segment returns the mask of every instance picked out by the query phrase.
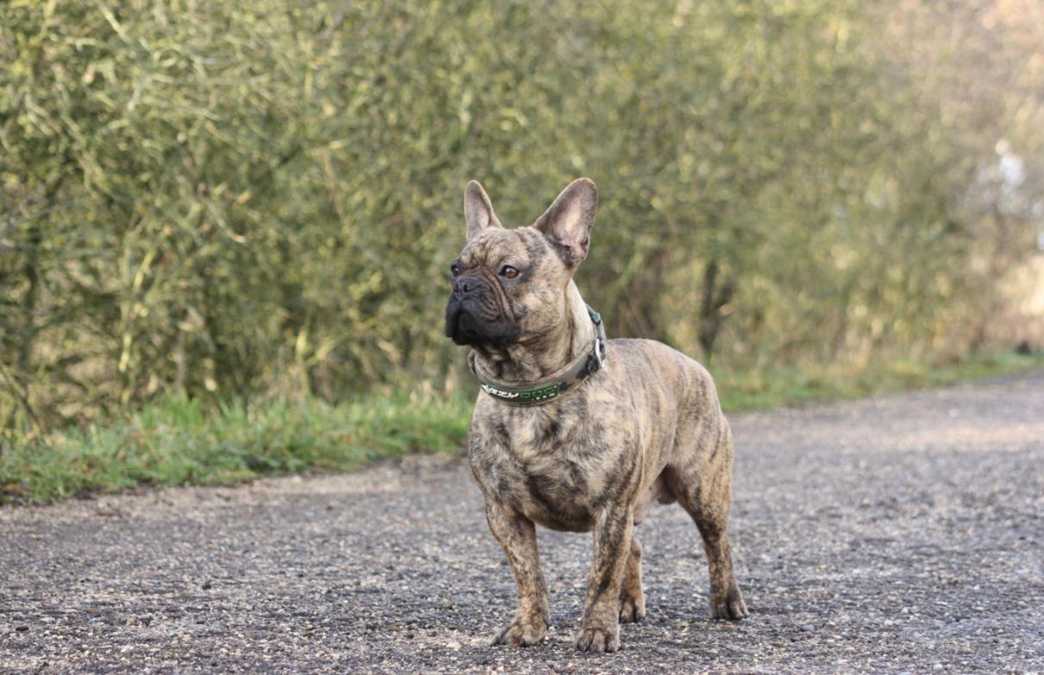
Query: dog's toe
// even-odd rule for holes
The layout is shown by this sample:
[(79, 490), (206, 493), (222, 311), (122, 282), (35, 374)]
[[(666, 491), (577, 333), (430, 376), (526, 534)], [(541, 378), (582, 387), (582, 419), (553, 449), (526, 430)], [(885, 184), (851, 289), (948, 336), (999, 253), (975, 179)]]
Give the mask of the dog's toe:
[(711, 614), (714, 619), (721, 619), (735, 621), (741, 620), (749, 616), (749, 614), (741, 593), (738, 588), (734, 587), (721, 597), (716, 598), (712, 598), (711, 607)]
[(577, 649), (581, 651), (595, 653), (609, 653), (616, 652), (620, 647), (619, 632), (618, 627), (614, 629), (593, 627), (581, 629), (576, 642)]
[(621, 598), (619, 618), (621, 623), (636, 623), (642, 621), (646, 616), (646, 612), (644, 600), (640, 598)]
[(522, 621), (517, 618), (497, 635), (491, 645), (509, 645), (515, 647), (525, 647), (535, 645), (542, 641), (546, 633), (547, 627), (546, 621), (540, 618), (529, 621)]

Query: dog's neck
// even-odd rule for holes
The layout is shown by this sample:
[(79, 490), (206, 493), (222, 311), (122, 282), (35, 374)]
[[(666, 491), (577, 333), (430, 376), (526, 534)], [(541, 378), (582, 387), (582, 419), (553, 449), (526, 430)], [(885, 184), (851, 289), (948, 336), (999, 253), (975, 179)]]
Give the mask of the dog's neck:
[(555, 373), (589, 350), (596, 336), (596, 329), (587, 310), (587, 306), (574, 282), (570, 280), (564, 292), (563, 319), (547, 333), (522, 342), (504, 347), (483, 347), (474, 349), (476, 366), (479, 373), (508, 384), (524, 384), (538, 381)]

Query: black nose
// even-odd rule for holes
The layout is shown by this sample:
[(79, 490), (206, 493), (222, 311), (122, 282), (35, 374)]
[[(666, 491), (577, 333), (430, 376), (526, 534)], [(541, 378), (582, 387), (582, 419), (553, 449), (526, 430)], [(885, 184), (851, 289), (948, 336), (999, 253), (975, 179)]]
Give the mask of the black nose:
[(459, 277), (453, 280), (453, 292), (456, 297), (461, 298), (465, 296), (476, 288), (476, 280), (472, 277)]

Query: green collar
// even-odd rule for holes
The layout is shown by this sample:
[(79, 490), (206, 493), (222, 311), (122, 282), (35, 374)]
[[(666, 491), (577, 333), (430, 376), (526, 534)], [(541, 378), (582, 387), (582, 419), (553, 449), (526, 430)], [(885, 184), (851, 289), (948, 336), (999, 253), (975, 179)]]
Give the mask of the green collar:
[(596, 336), (589, 350), (552, 375), (537, 382), (522, 386), (499, 382), (479, 375), (474, 365), (473, 353), (468, 360), (469, 366), (479, 381), (483, 391), (495, 398), (511, 405), (524, 406), (538, 405), (556, 398), (602, 368), (607, 357), (607, 338), (601, 315), (588, 306), (588, 312), (596, 330)]

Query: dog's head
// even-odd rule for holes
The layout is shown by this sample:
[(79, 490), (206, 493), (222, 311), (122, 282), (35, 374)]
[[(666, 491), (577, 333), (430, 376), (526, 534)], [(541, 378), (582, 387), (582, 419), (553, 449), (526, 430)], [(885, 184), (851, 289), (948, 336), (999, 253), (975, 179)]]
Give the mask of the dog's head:
[(565, 321), (566, 290), (577, 268), (588, 255), (591, 228), (597, 205), (597, 188), (590, 179), (580, 178), (569, 184), (531, 226), (507, 229), (499, 221), (487, 194), (478, 182), (470, 181), (465, 189), (464, 208), (468, 240), (456, 260), (451, 264), (452, 290), (446, 310), (446, 333), (456, 344), (497, 347), (537, 341)]

